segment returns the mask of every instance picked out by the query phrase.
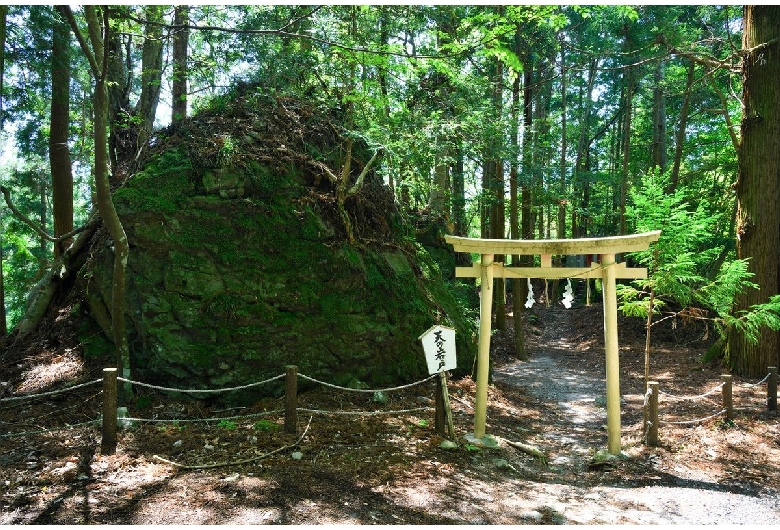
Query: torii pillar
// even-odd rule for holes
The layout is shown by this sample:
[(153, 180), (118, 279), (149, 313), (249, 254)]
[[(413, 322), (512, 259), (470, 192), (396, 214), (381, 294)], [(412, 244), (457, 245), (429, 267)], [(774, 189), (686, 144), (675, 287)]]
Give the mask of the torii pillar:
[[(646, 269), (627, 269), (624, 263), (615, 263), (616, 254), (647, 250), (650, 244), (658, 240), (661, 232), (655, 231), (636, 235), (596, 238), (544, 240), (518, 240), (480, 239), (445, 236), (446, 241), (453, 246), (456, 252), (477, 253), (481, 255), (481, 263), (473, 267), (456, 267), (456, 277), (481, 277), (480, 322), (476, 392), (474, 439), (481, 440), (485, 437), (492, 309), (493, 278), (542, 278), (551, 279), (574, 278), (602, 278), (606, 367), (606, 382), (608, 448), (609, 454), (619, 454), (621, 450), (621, 433), (616, 284), (616, 279), (634, 279), (647, 277)], [(552, 267), (552, 256), (599, 254), (601, 263), (585, 267)], [(502, 263), (494, 263), (495, 254), (512, 255), (541, 255), (541, 267), (504, 267)]]

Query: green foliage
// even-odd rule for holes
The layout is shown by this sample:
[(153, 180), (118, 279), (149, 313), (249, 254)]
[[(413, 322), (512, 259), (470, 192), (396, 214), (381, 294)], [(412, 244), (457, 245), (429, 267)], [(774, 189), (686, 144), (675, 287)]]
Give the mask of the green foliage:
[(634, 281), (634, 286), (618, 285), (621, 311), (626, 315), (646, 318), (649, 307), (648, 290), (655, 290), (654, 314), (660, 314), (664, 308), (672, 304), (684, 308), (695, 305), (712, 313), (711, 319), (722, 340), (731, 329), (741, 332), (751, 343), (758, 340), (760, 327), (766, 326), (775, 330), (780, 329), (780, 295), (771, 296), (767, 303), (755, 305), (748, 310), (733, 314), (735, 297), (749, 289), (759, 288), (749, 279), (753, 276), (748, 269), (748, 260), (724, 261), (711, 280), (704, 273), (724, 250), (717, 245), (723, 239), (716, 231), (725, 212), (710, 211), (706, 199), (693, 208), (680, 191), (671, 194), (665, 193), (663, 179), (650, 177), (633, 196), (634, 205), (629, 212), (640, 231), (663, 230), (660, 239), (649, 251), (633, 253), (637, 260), (650, 268), (649, 279)]
[(144, 395), (138, 397), (135, 404), (136, 408), (140, 411), (147, 410), (151, 407), (152, 401), (149, 396)]
[[(518, 182), (530, 190), (535, 237), (548, 237), (558, 204), (568, 220), (576, 213), (580, 236), (617, 234), (622, 185), (628, 190), (628, 231), (663, 229), (662, 238), (651, 251), (630, 257), (651, 269), (649, 281), (619, 287), (624, 313), (640, 316), (646, 313), (649, 288), (656, 292), (655, 312), (688, 305), (707, 307), (726, 326), (754, 326), (750, 322), (772, 322), (770, 307), (757, 307), (755, 314), (729, 315), (735, 291), (752, 288), (743, 263), (734, 261), (731, 219), (736, 159), (724, 114), (736, 122), (741, 109), (737, 98), (721, 99), (721, 94), (740, 93), (740, 79), (726, 70), (695, 68), (694, 85), (687, 86), (688, 58), (669, 53), (659, 37), (682, 50), (731, 65), (741, 6), (343, 5), (306, 6), (300, 5), (193, 6), (190, 19), (195, 25), (231, 29), (190, 32), (190, 88), (192, 108), (213, 114), (230, 112), (239, 93), (255, 103), (302, 101), (338, 109), (331, 119), (334, 132), (387, 148), (377, 174), (392, 186), (402, 210), (429, 208), (437, 174), (443, 168), (452, 183), (456, 168), (464, 175), (465, 233), (478, 235), (480, 208), (493, 202), (495, 193), (481, 189), (483, 161), (501, 157), (505, 168), (519, 164)], [(372, 294), (354, 305), (376, 305), (382, 326), (419, 325), (404, 321), (404, 314), (466, 312), (465, 322), (458, 322), (459, 340), (470, 340), (478, 317), (468, 285), (454, 282), (420, 301), (416, 274), (395, 294), (386, 280), (389, 275), (404, 275), (383, 257), (347, 247), (333, 263), (319, 264), (311, 247), (291, 250), (285, 257), (294, 269), (309, 272), (322, 267), (344, 284), (322, 291), (298, 277), (299, 298), (250, 303), (241, 295), (250, 288), (235, 284), (223, 290), (210, 270), (199, 276), (188, 270), (167, 273), (186, 294), (203, 302), (199, 312), (187, 313), (181, 300), (172, 308), (146, 307), (150, 314), (181, 311), (188, 327), (203, 323), (198, 318), (219, 320), (222, 328), (214, 335), (229, 343), (228, 323), (244, 322), (261, 313), (291, 330), (309, 306), (326, 323), (350, 333), (356, 326), (340, 293), (365, 281)], [(120, 212), (138, 210), (160, 214), (154, 221), (134, 218), (131, 233), (174, 238), (185, 251), (175, 254), (177, 265), (190, 252), (196, 262), (219, 256), (221, 266), (234, 267), (249, 254), (260, 277), (272, 277), (282, 260), (220, 220), (213, 201), (190, 201), (203, 180), (191, 163), (198, 153), (184, 136), (181, 149), (170, 150), (127, 178), (135, 186), (115, 192)], [(51, 32), (56, 14), (51, 6), (10, 6), (3, 107), (23, 165), (4, 168), (0, 176), (27, 215), (51, 227), (47, 158)], [(324, 231), (313, 212), (289, 200), (301, 166), (283, 175), (241, 155), (245, 139), (213, 130), (208, 157), (227, 179), (233, 167), (245, 162), (247, 194), (269, 201), (250, 203), (259, 213), (242, 217), (237, 226), (276, 247), (290, 230), (300, 230), (308, 242), (318, 242)], [(51, 249), (3, 209), (2, 244), (7, 307), (12, 325), (22, 315), (28, 293), (51, 260)], [(77, 219), (85, 219), (91, 204), (91, 109), (89, 69), (80, 53), (72, 54), (71, 142), (77, 179)], [(666, 193), (670, 180), (649, 170), (655, 116), (665, 116), (665, 153), (672, 155), (683, 99), (689, 91), (691, 108), (676, 192)], [(420, 267), (422, 283), (451, 275), (440, 254), (406, 249), (412, 267)], [(142, 35), (138, 6), (117, 6), (111, 24), (114, 35)], [(626, 83), (630, 75), (635, 84), (628, 163), (623, 181), (622, 158)], [(530, 74), (528, 89), (533, 117), (532, 129), (521, 132), (523, 93), (515, 103), (509, 88), (524, 73)], [(309, 145), (308, 155), (338, 171), (344, 147)], [(165, 226), (166, 214), (197, 209), (197, 229)], [(125, 60), (135, 68), (143, 39), (131, 39)], [(267, 295), (275, 286), (248, 273), (251, 288)], [(269, 331), (246, 325), (239, 332), (261, 340)], [(111, 348), (87, 335), (88, 353)], [(394, 219), (393, 224), (413, 242), (413, 227)], [(127, 106), (137, 101), (140, 85), (130, 85)], [(208, 365), (209, 353), (203, 348), (195, 362)], [(665, 97), (657, 109), (653, 93), (656, 86)], [(443, 202), (448, 218), (458, 197)], [(505, 88), (495, 106), (494, 87)], [(256, 31), (285, 28), (284, 35)], [(240, 92), (248, 86), (258, 86), (251, 95)], [(588, 94), (591, 70), (594, 90)], [(266, 355), (253, 350), (244, 356)]]
[(253, 428), (260, 431), (266, 432), (270, 434), (279, 431), (281, 427), (276, 423), (272, 421), (263, 419), (265, 420), (260, 420), (254, 423)]
[(220, 420), (217, 424), (217, 427), (220, 428), (227, 430), (234, 430), (237, 428), (237, 424), (233, 421), (232, 420), (228, 420), (222, 419), (224, 420)]
[(780, 295), (772, 295), (766, 303), (752, 305), (749, 310), (744, 311), (740, 311), (736, 314), (729, 314), (724, 317), (722, 325), (723, 333), (730, 328), (732, 328), (741, 334), (745, 336), (748, 341), (755, 344), (759, 340), (761, 327), (767, 327), (775, 331), (780, 330)]
[[(661, 304), (664, 299), (672, 300), (683, 307), (700, 300), (699, 292), (707, 282), (705, 270), (723, 251), (717, 230), (721, 222), (722, 212), (711, 212), (705, 200), (693, 207), (681, 190), (671, 194), (665, 192), (666, 179), (651, 174), (632, 195), (633, 206), (627, 210), (627, 217), (633, 221), (638, 232), (661, 230), (661, 237), (648, 251), (632, 253), (634, 258), (649, 269), (649, 279), (633, 282), (645, 290), (653, 289)], [(626, 314), (641, 316), (643, 312), (640, 304), (630, 302), (639, 296), (639, 291), (631, 287), (622, 286), (620, 294)]]

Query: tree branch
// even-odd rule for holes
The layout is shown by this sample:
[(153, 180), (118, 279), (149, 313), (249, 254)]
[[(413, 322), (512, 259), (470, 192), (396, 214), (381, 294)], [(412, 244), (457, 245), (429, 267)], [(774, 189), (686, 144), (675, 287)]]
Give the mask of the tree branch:
[(738, 138), (728, 110), (728, 102), (726, 97), (722, 90), (718, 87), (714, 77), (711, 72), (706, 73), (710, 79), (710, 84), (714, 92), (717, 94), (721, 101), (723, 107), (721, 111), (724, 117), (727, 127), (735, 152), (739, 153), (740, 149), (740, 143)]
[(5, 199), (6, 203), (15, 216), (34, 230), (39, 236), (48, 241), (56, 243), (57, 239), (50, 235), (34, 222), (22, 213), (12, 202), (9, 189), (4, 186), (0, 185), (0, 189)]
[(90, 65), (93, 75), (98, 76), (100, 69), (94, 55), (90, 50), (88, 44), (84, 38), (83, 34), (80, 30), (77, 22), (70, 7), (66, 5), (61, 6), (57, 6), (58, 11), (65, 17), (78, 41), (81, 48)]
[(347, 197), (351, 196), (355, 194), (359, 191), (363, 184), (365, 177), (369, 171), (371, 167), (377, 159), (379, 155), (383, 152), (382, 147), (376, 151), (372, 157), (363, 169), (352, 188), (347, 192)]
[(49, 234), (33, 221), (23, 214), (13, 203), (10, 194), (10, 190), (4, 186), (0, 185), (0, 191), (3, 195), (6, 203), (9, 208), (16, 217), (35, 231), (39, 236), (48, 241), (55, 243), (74, 236), (96, 225), (100, 221), (97, 219), (91, 219), (88, 223), (65, 234), (56, 237)]
[[(425, 55), (419, 55), (392, 51), (350, 46), (320, 38), (312, 35), (289, 32), (284, 29), (307, 16), (305, 15), (289, 22), (279, 29), (248, 29), (228, 28), (219, 26), (187, 24), (183, 25), (176, 25), (146, 20), (129, 13), (123, 13), (123, 17), (140, 24), (157, 25), (172, 30), (216, 31), (226, 33), (252, 35), (271, 35), (308, 40), (323, 45), (355, 53), (360, 53), (417, 59), (442, 59), (460, 57), (477, 49), (500, 37), (496, 36), (468, 45), (464, 45), (463, 49), (451, 54)], [(309, 13), (313, 14), (316, 10)]]

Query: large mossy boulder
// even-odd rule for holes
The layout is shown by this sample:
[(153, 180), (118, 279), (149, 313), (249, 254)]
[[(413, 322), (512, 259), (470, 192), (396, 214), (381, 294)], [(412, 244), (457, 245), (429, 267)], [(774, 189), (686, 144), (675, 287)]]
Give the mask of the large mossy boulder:
[[(249, 90), (228, 107), (205, 112), (180, 127), (161, 134), (141, 170), (133, 174), (113, 196), (129, 240), (126, 317), (130, 343), (134, 379), (180, 388), (225, 388), (259, 381), (284, 373), (286, 365), (297, 365), (301, 373), (339, 385), (378, 387), (413, 381), (428, 376), (418, 336), (437, 322), (457, 328), (459, 365), (470, 369), (474, 353), (473, 326), (435, 260), (414, 238), (414, 231), (396, 209), (390, 192), (372, 172), (359, 192), (343, 203), (352, 225), (347, 229), (339, 212), (334, 186), (323, 175), (322, 163), (338, 175), (345, 142), (332, 113), (316, 111), (299, 102), (256, 96)], [(113, 256), (109, 239), (96, 239), (90, 260), (81, 272), (90, 315), (108, 337), (108, 304)], [(231, 396), (242, 401), (280, 390), (278, 384)], [(356, 172), (369, 160), (371, 152), (364, 146), (352, 149)], [(99, 347), (100, 341), (86, 339), (87, 346)], [(351, 228), (356, 242), (350, 243), (346, 232)]]

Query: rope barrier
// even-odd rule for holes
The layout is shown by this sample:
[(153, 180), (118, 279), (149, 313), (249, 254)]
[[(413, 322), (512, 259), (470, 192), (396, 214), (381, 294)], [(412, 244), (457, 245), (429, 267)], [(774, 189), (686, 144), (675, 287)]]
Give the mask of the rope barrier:
[(70, 430), (88, 425), (93, 425), (100, 420), (90, 420), (85, 422), (69, 425), (62, 427), (57, 427), (50, 429), (41, 430), (35, 431), (28, 431), (16, 433), (9, 433), (1, 435), (0, 434), (0, 438), (10, 438), (31, 435), (40, 434)]
[(121, 418), (121, 421), (128, 422), (151, 423), (204, 423), (216, 421), (245, 419), (270, 415), (284, 413), (284, 409), (282, 409), (259, 413), (255, 413), (246, 415), (192, 419), (163, 419), (143, 418), (125, 417)]
[[(246, 389), (265, 384), (284, 378), (286, 374), (281, 374), (263, 381), (235, 387), (216, 389), (185, 389), (166, 387), (135, 381), (121, 377), (117, 377), (117, 381), (128, 383), (156, 390), (172, 392), (205, 394), (227, 392)], [(405, 385), (381, 389), (356, 389), (344, 387), (318, 380), (312, 377), (301, 374), (297, 374), (298, 377), (332, 388), (347, 391), (370, 393), (395, 391), (412, 387), (427, 382), (434, 378), (437, 374), (432, 375), (422, 380)]]
[(321, 381), (303, 374), (298, 374), (298, 377), (332, 388), (347, 391), (368, 393), (387, 392), (405, 389), (424, 383), (438, 376), (437, 374), (432, 375), (425, 379), (405, 385), (395, 387), (380, 389), (357, 389), (344, 387)]
[(703, 394), (696, 396), (677, 396), (664, 392), (659, 389), (659, 394), (661, 394), (672, 399), (681, 400), (679, 401), (689, 400), (691, 401), (705, 397), (721, 389), (724, 385), (724, 383), (721, 383), (709, 391)]
[(674, 425), (681, 425), (699, 423), (706, 421), (721, 415), (728, 411), (724, 409), (710, 416), (698, 419), (693, 420), (681, 421), (663, 421), (659, 420), (659, 424)]
[[(100, 391), (85, 399), (73, 405), (68, 406), (63, 408), (58, 408), (51, 412), (44, 414), (33, 419), (28, 419), (26, 422), (27, 424), (40, 422), (43, 419), (54, 415), (61, 414), (66, 411), (82, 406), (103, 393), (101, 389)], [(0, 422), (1, 423), (5, 423), (8, 425), (13, 425), (13, 424), (4, 422)]]
[(735, 385), (740, 387), (741, 388), (752, 388), (761, 385), (767, 381), (771, 375), (771, 371), (760, 381), (756, 383), (752, 384), (741, 384)]
[(102, 382), (102, 379), (98, 379), (96, 380), (80, 384), (57, 390), (42, 393), (8, 397), (4, 398), (0, 398), (0, 401), (4, 402), (17, 401), (21, 400), (30, 399), (58, 394), (70, 391), (87, 386), (98, 383)]
[(121, 377), (117, 377), (117, 381), (119, 381), (157, 390), (164, 391), (184, 393), (211, 394), (241, 390), (258, 386), (272, 382), (276, 380), (284, 378), (286, 374), (281, 374), (263, 381), (262, 381), (241, 386), (218, 389), (182, 389), (165, 387), (134, 381)]
[(298, 412), (304, 412), (313, 414), (336, 415), (357, 415), (372, 416), (396, 414), (401, 414), (431, 410), (434, 407), (423, 407), (419, 408), (402, 410), (380, 411), (329, 411), (314, 409), (297, 408)]

